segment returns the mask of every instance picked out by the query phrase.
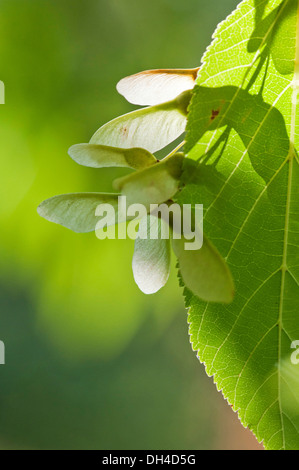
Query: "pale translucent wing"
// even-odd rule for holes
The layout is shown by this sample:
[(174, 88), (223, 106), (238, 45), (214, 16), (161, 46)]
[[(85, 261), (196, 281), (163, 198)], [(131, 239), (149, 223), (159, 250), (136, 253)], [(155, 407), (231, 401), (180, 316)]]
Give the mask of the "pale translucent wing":
[[(169, 277), (170, 269), (170, 261), (171, 257), (170, 252), (170, 239), (161, 239), (162, 226), (165, 222), (153, 216), (149, 216), (140, 220), (139, 232), (147, 232), (147, 239), (136, 239), (132, 266), (134, 278), (136, 283), (142, 292), (146, 294), (153, 294), (160, 290), (166, 283)], [(150, 227), (156, 222), (158, 226), (158, 239), (150, 239)]]
[(172, 101), (161, 105), (145, 108), (132, 112), (117, 118), (107, 123), (98, 130), (91, 139), (90, 144), (103, 145), (122, 148), (127, 148), (141, 147), (153, 153), (165, 147), (179, 137), (185, 130), (186, 124), (187, 108), (192, 94), (186, 93)]
[(174, 99), (183, 92), (189, 90), (193, 89), (199, 68), (193, 69), (166, 69), (150, 70), (138, 73), (124, 78), (117, 85), (118, 92), (126, 98), (130, 103), (143, 106), (148, 105), (157, 105)]
[(127, 167), (139, 170), (150, 166), (157, 162), (156, 158), (149, 152), (140, 148), (124, 149), (101, 145), (85, 144), (78, 144), (73, 146), (69, 150), (69, 154), (74, 161), (81, 165), (94, 168), (111, 167)]
[(184, 154), (176, 154), (176, 155), (151, 167), (118, 179), (114, 181), (114, 185), (115, 189), (127, 197), (127, 201), (128, 205), (136, 203), (144, 205), (149, 211), (151, 204), (159, 204), (168, 200), (174, 196), (179, 189), (180, 183), (180, 179), (183, 169)]
[(184, 283), (187, 288), (204, 301), (213, 302), (229, 303), (233, 300), (235, 291), (234, 284), (231, 274), (224, 260), (216, 249), (208, 239), (204, 237), (203, 245), (201, 249), (192, 251), (185, 250), (185, 245), (186, 241), (184, 238), (178, 239), (173, 239), (172, 243), (174, 251), (178, 259), (180, 272)]
[[(118, 195), (97, 193), (72, 193), (53, 197), (41, 203), (38, 209), (39, 215), (49, 221), (63, 226), (77, 233), (84, 233), (91, 232), (96, 230), (96, 225), (99, 219), (95, 214), (98, 206), (102, 204), (109, 204), (115, 209), (115, 213), (117, 216), (118, 204)], [(115, 220), (112, 218), (108, 225), (114, 225)]]

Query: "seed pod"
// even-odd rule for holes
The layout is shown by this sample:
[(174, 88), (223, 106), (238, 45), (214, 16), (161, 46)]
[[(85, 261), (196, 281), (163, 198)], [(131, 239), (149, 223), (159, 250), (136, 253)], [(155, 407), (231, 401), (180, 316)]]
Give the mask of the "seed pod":
[(115, 189), (123, 194), (127, 197), (127, 204), (132, 204), (137, 203), (142, 204), (149, 210), (151, 204), (159, 204), (168, 200), (174, 196), (178, 190), (180, 185), (180, 178), (182, 171), (184, 155), (180, 153), (147, 169), (136, 172), (122, 178), (115, 180), (114, 185)]
[(197, 296), (205, 301), (214, 302), (229, 303), (233, 301), (235, 290), (234, 283), (229, 268), (220, 254), (210, 241), (204, 235), (204, 241), (201, 249), (193, 251), (189, 251), (185, 250), (185, 244), (186, 240), (184, 238), (172, 240), (173, 249), (178, 259), (180, 272), (183, 281), (186, 287), (192, 291)]
[(165, 147), (179, 137), (185, 130), (188, 104), (191, 98), (191, 92), (185, 92), (181, 95), (172, 101), (155, 106), (144, 108), (138, 110), (119, 117), (107, 123), (98, 130), (91, 139), (90, 144), (109, 146), (128, 149), (129, 148), (141, 147), (153, 153)]
[(81, 165), (94, 168), (111, 167), (129, 167), (138, 170), (149, 167), (157, 162), (156, 158), (151, 153), (144, 149), (140, 148), (135, 148), (125, 149), (106, 146), (102, 145), (86, 144), (79, 144), (72, 146), (69, 150), (69, 154), (74, 161)]
[[(41, 203), (38, 209), (39, 215), (49, 221), (63, 226), (77, 233), (85, 233), (95, 231), (98, 220), (96, 216), (96, 210), (99, 205), (104, 204), (109, 204), (115, 209), (115, 213), (117, 216), (118, 206), (118, 195), (99, 193), (72, 193), (53, 197)], [(115, 225), (115, 219), (113, 216), (107, 225)]]
[(191, 69), (166, 69), (148, 70), (123, 78), (117, 85), (118, 92), (126, 98), (130, 103), (143, 106), (160, 104), (172, 100), (185, 91), (193, 89), (199, 68), (195, 68)]
[[(132, 263), (134, 278), (136, 283), (142, 292), (146, 294), (151, 294), (155, 293), (165, 285), (169, 277), (170, 269), (171, 252), (170, 247), (170, 239), (162, 239), (161, 237), (164, 221), (153, 216), (149, 216), (140, 220), (139, 235), (144, 238), (137, 238), (135, 242), (134, 254)], [(156, 238), (152, 238), (151, 228), (157, 224), (158, 231)]]

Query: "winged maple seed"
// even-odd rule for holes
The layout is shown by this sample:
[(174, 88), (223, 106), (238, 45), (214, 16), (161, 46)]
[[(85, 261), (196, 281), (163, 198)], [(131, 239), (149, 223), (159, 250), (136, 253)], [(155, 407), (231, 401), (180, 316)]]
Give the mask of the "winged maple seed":
[(193, 89), (198, 74), (199, 68), (185, 69), (161, 69), (144, 71), (127, 77), (121, 80), (117, 85), (118, 92), (126, 98), (131, 103), (137, 105), (156, 105), (172, 100), (185, 91)]
[[(142, 203), (146, 210), (145, 215), (139, 221), (139, 230), (144, 230), (144, 226), (154, 218), (150, 211), (151, 204), (159, 204), (168, 203), (180, 189), (182, 173), (188, 162), (184, 154), (176, 153), (183, 143), (159, 162), (152, 153), (165, 147), (179, 137), (185, 130), (189, 105), (199, 68), (191, 69), (162, 69), (145, 71), (125, 78), (118, 83), (117, 90), (131, 103), (148, 106), (117, 118), (104, 125), (94, 134), (89, 143), (73, 145), (69, 150), (69, 154), (78, 164), (94, 168), (111, 167), (127, 167), (136, 171), (114, 182), (114, 186), (119, 194), (90, 193), (61, 195), (44, 201), (39, 207), (38, 211), (40, 215), (50, 221), (64, 226), (78, 233), (83, 233), (96, 230), (97, 222), (97, 208), (102, 204), (109, 204), (117, 211), (118, 198), (122, 195), (126, 197), (130, 204)], [(195, 256), (186, 253), (179, 242), (174, 243), (173, 247), (181, 267), (181, 274), (187, 287), (200, 297), (210, 301), (230, 302), (232, 300), (233, 282), (225, 263), (213, 245), (204, 238), (203, 248), (194, 252)], [(144, 239), (136, 237), (133, 261), (133, 272), (135, 281), (141, 290), (147, 294), (155, 293), (165, 285), (169, 277), (171, 243), (170, 238)], [(107, 222), (107, 226), (116, 223), (113, 218)], [(159, 219), (159, 230), (161, 233), (163, 221)]]
[(182, 135), (186, 126), (189, 105), (199, 68), (190, 69), (164, 69), (150, 70), (126, 77), (117, 84), (117, 89), (129, 102), (146, 107), (119, 117), (102, 126), (93, 136), (90, 143), (96, 145), (108, 145), (121, 148), (141, 147), (151, 152), (155, 152), (165, 147)]

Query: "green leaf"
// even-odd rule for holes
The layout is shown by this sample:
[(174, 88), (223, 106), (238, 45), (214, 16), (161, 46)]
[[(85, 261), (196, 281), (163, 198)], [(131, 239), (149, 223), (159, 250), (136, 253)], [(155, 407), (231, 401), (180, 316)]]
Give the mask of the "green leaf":
[(69, 150), (69, 154), (74, 161), (81, 165), (94, 168), (111, 167), (127, 167), (139, 170), (151, 166), (157, 162), (156, 158), (149, 152), (141, 148), (122, 149), (120, 148), (110, 147), (102, 145), (84, 144), (78, 144), (73, 146)]
[(299, 293), (299, 170), (298, 148), (299, 132), (298, 107), (299, 75), (299, 0), (244, 0), (230, 17), (218, 27), (214, 41), (206, 53), (190, 107), (185, 150), (188, 157), (198, 161), (198, 170), (193, 174), (180, 196), (180, 203), (203, 203), (205, 208), (205, 232), (228, 263), (236, 283), (236, 298), (232, 304), (226, 306), (202, 302), (186, 289), (186, 305), (190, 308), (189, 315), (191, 341), (201, 361), (205, 363), (208, 374), (213, 376), (218, 388), (237, 412), (243, 424), (251, 429), (267, 449), (299, 449), (299, 397), (293, 381), (289, 380), (285, 365), (291, 363), (291, 342), (299, 339), (298, 305)]
[(143, 204), (148, 210), (151, 204), (159, 204), (172, 198), (178, 191), (180, 184), (180, 180), (184, 158), (184, 154), (177, 154), (147, 169), (136, 172), (114, 181), (114, 185), (115, 189), (127, 197), (127, 204)]
[(206, 237), (204, 237), (203, 245), (201, 249), (192, 251), (185, 250), (185, 245), (186, 241), (183, 237), (180, 239), (173, 239), (172, 243), (174, 251), (178, 259), (181, 279), (186, 287), (192, 291), (195, 295), (204, 300), (210, 302), (214, 302), (229, 303), (233, 300), (235, 292), (234, 283), (230, 272), (225, 262), (219, 253)]
[(141, 109), (117, 118), (109, 122), (103, 126), (95, 133), (90, 142), (92, 144), (102, 145), (123, 148), (128, 148), (141, 147), (151, 152), (155, 152), (163, 148), (175, 140), (185, 131), (186, 123), (187, 109), (191, 96), (191, 92), (185, 92), (172, 101), (159, 105)]
[[(154, 216), (149, 216), (140, 220), (138, 235), (145, 238), (136, 238), (135, 245), (132, 267), (135, 281), (141, 291), (147, 294), (153, 294), (160, 290), (166, 283), (169, 277), (171, 256), (170, 251), (170, 238), (162, 239), (161, 234), (162, 234), (164, 221)], [(157, 227), (156, 239), (151, 238), (151, 227)]]
[(144, 106), (161, 104), (174, 99), (183, 92), (188, 90), (193, 89), (199, 68), (195, 68), (193, 69), (168, 69), (148, 70), (123, 78), (117, 85), (117, 90), (122, 95), (131, 103)]
[[(96, 210), (100, 204), (109, 204), (114, 208), (116, 216), (118, 211), (118, 195), (111, 194), (91, 193), (76, 193), (70, 194), (56, 196), (45, 201), (38, 207), (38, 214), (49, 221), (63, 226), (77, 233), (85, 233), (95, 231), (97, 222), (99, 221), (99, 217), (96, 217)], [(115, 225), (115, 220), (112, 216), (110, 223), (111, 225)]]

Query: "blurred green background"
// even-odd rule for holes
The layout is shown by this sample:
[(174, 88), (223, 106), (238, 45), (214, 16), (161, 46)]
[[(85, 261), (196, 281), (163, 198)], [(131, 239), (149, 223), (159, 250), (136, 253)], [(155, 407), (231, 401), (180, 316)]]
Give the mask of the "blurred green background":
[(70, 192), (110, 190), (115, 170), (94, 170), (78, 166), (67, 155), (68, 148), (75, 143), (88, 142), (94, 131), (107, 121), (133, 109), (115, 90), (116, 81), (125, 76), (149, 68), (197, 67), (215, 27), (237, 4), (235, 0), (0, 0), (0, 78), (6, 86), (6, 104), (0, 107), (0, 145), (1, 151), (0, 196), (0, 338), (6, 344), (6, 365), (0, 367), (0, 449), (186, 449), (255, 448), (255, 441), (242, 427), (204, 372), (189, 344), (186, 314), (176, 276), (174, 260), (171, 278), (166, 287), (154, 296), (143, 296), (134, 283), (131, 268), (133, 241), (98, 241), (94, 234), (78, 235), (40, 219), (35, 210), (41, 201), (53, 195)]

